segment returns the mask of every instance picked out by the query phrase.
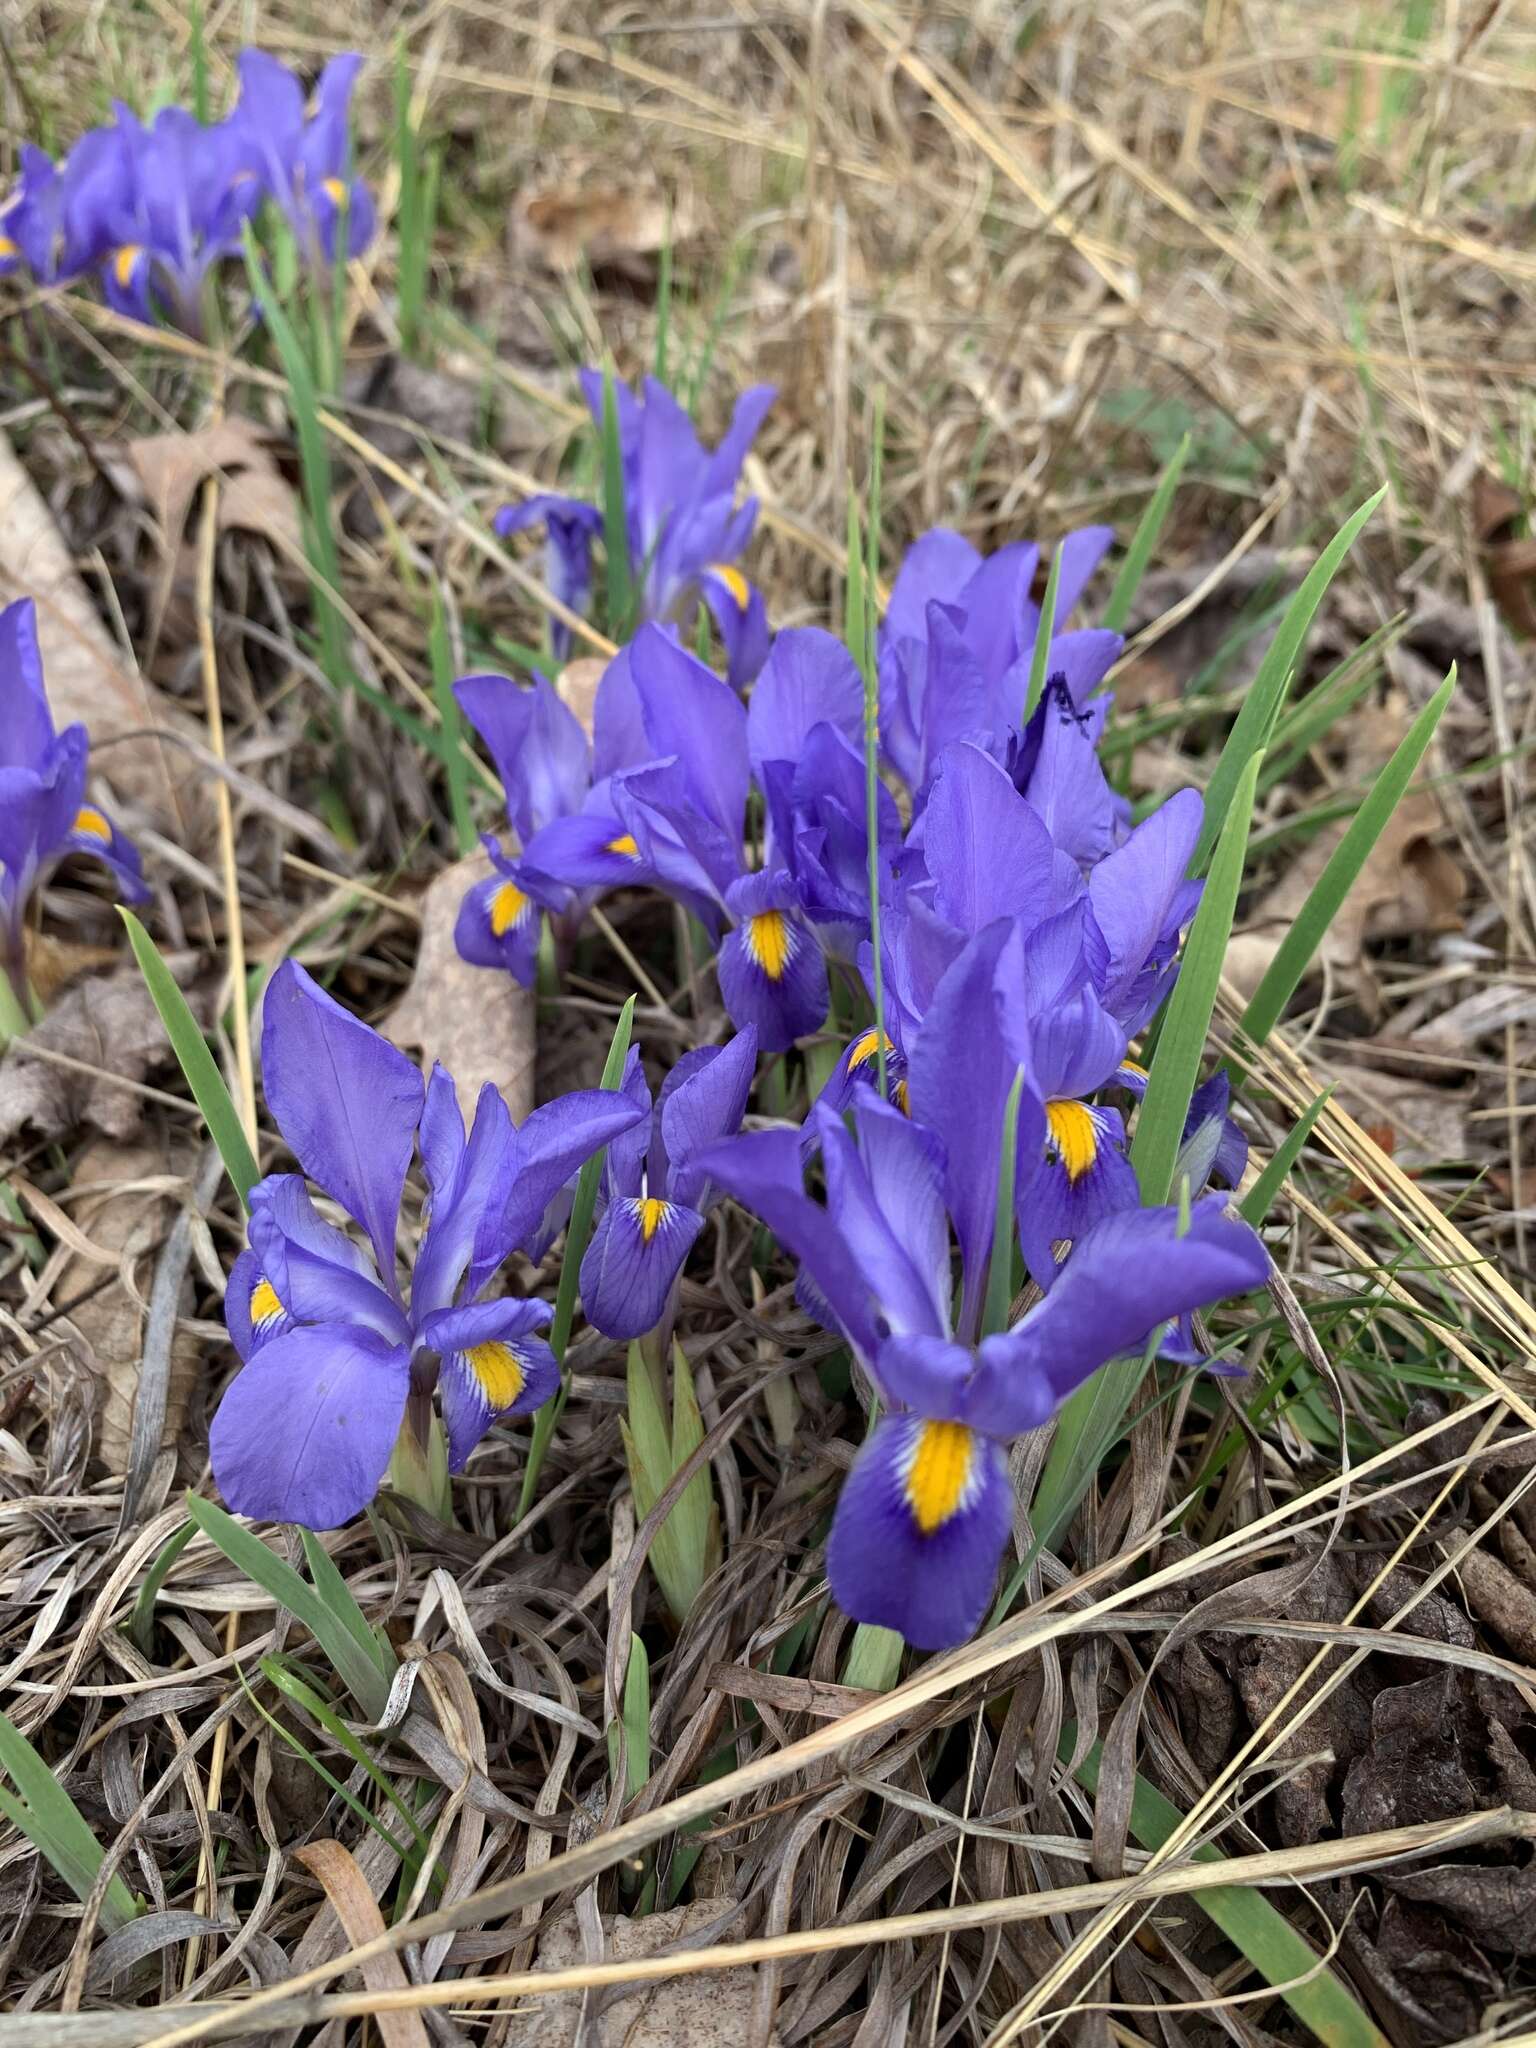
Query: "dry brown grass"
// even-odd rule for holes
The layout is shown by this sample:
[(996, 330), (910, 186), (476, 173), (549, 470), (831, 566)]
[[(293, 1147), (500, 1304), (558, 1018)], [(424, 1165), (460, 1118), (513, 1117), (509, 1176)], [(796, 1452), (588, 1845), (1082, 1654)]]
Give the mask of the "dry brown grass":
[[(200, 1539), (171, 1568), (149, 1659), (128, 1632), (136, 1591), (205, 1473), (206, 1419), (228, 1365), (216, 1301), (241, 1228), (172, 1100), (141, 1080), (140, 1170), (92, 1209), (100, 1141), (13, 1139), (5, 1168), (39, 1195), (0, 1251), (0, 1704), (45, 1752), (151, 1914), (111, 1955), (21, 1837), (0, 1836), (0, 1948), (7, 2048), (254, 2037), (403, 2043), (535, 2041), (529, 1994), (584, 1987), (590, 2041), (622, 2039), (642, 1970), (601, 1961), (601, 1926), (704, 1830), (686, 1897), (709, 1907), (649, 1975), (748, 1984), (720, 2039), (838, 2044), (1304, 2038), (1307, 2030), (1194, 1909), (1197, 1843), (1218, 1842), (1352, 1984), (1393, 2043), (1517, 2029), (1530, 2009), (1529, 1959), (1381, 1882), (1388, 1864), (1451, 1864), (1521, 1883), (1536, 1786), (1536, 1388), (1526, 1240), (1536, 905), (1520, 829), (1533, 701), (1509, 558), (1493, 552), (1473, 486), (1503, 465), (1530, 483), (1536, 25), (1521, 5), (1445, 0), (1407, 47), (1402, 6), (1284, 4), (784, 5), (314, 7), (283, 3), (211, 12), (215, 93), (242, 38), (308, 63), (351, 44), (378, 52), (363, 140), (387, 197), (387, 49), (404, 33), (430, 125), (448, 139), (439, 299), (464, 322), (445, 367), (499, 401), (492, 439), (445, 387), (338, 407), (327, 421), (338, 471), (382, 516), (344, 539), (342, 601), (379, 686), (423, 708), (426, 612), (401, 569), (434, 570), (463, 618), (531, 639), (530, 568), (486, 537), (489, 512), (553, 468), (577, 421), (564, 367), (605, 343), (627, 373), (649, 364), (656, 320), (651, 262), (552, 273), (506, 230), (521, 191), (655, 187), (698, 223), (678, 253), (679, 331), (699, 336), (737, 262), (704, 412), (751, 376), (782, 386), (753, 477), (767, 510), (752, 562), (780, 623), (835, 616), (846, 479), (865, 475), (875, 387), (887, 393), (883, 557), (940, 520), (989, 545), (1094, 519), (1133, 523), (1179, 430), (1195, 449), (1125, 695), (1142, 787), (1203, 774), (1247, 653), (1189, 698), (1179, 688), (1385, 475), (1388, 501), (1319, 631), (1309, 680), (1381, 623), (1404, 616), (1350, 731), (1319, 739), (1265, 797), (1256, 899), (1297, 854), (1293, 821), (1351, 789), (1358, 733), (1392, 692), (1417, 702), (1454, 656), (1463, 684), (1437, 753), (1438, 839), (1471, 881), (1459, 932), (1384, 923), (1366, 979), (1331, 974), (1262, 1054), (1235, 1048), (1262, 1157), (1340, 1067), (1353, 1085), (1325, 1114), (1269, 1236), (1288, 1289), (1244, 1338), (1253, 1381), (1152, 1406), (1000, 1627), (876, 1697), (840, 1685), (850, 1629), (823, 1601), (818, 1533), (852, 1442), (787, 1285), (753, 1304), (743, 1219), (727, 1216), (684, 1307), (726, 1537), (722, 1569), (680, 1631), (663, 1617), (619, 1452), (622, 1358), (591, 1339), (532, 1514), (514, 1522), (523, 1440), (498, 1433), (471, 1466), (455, 1531), (393, 1513), (329, 1543), (356, 1596), (400, 1644), (415, 1686), (376, 1749), (444, 1858), (446, 1893), (352, 1951), (297, 1849), (333, 1836), (352, 1850), (359, 1898), (403, 1899), (398, 1863), (276, 1738), (234, 1675), (303, 1635)], [(299, 562), (205, 523), (165, 607), (144, 533), (93, 467), (102, 444), (232, 406), (282, 422), (269, 377), (68, 304), (0, 311), (3, 419), (127, 643), (194, 725), (212, 818), (156, 904), (204, 993), (304, 938), (370, 1016), (406, 983), (420, 885), (445, 855), (442, 789), (372, 712), (346, 707), (355, 847), (337, 845)], [(102, 83), (184, 82), (187, 20), (163, 0), (134, 12), (11, 0), (0, 108), (12, 134), (95, 111)], [(150, 1300), (158, 1286), (173, 1312), (144, 1328), (139, 1380), (186, 1404), (178, 1452), (106, 1450), (85, 1304)], [(545, 1084), (593, 1080), (627, 975), (598, 945), (540, 1025)], [(653, 1775), (632, 1800), (614, 1790), (605, 1738), (635, 1628), (651, 1646)], [(357, 356), (388, 362), (389, 235), (356, 274)], [(1384, 1776), (1376, 1826), (1360, 1824), (1404, 1683), (1452, 1688)], [(1150, 1859), (1126, 1841), (1137, 1770), (1188, 1817)], [(574, 1906), (585, 1959), (555, 1979), (527, 1975), (549, 1921)], [(638, 1020), (665, 1059), (709, 1023), (708, 992)], [(762, 1384), (787, 1359), (805, 1408), (792, 1446), (777, 1440)], [(616, 903), (613, 923), (648, 964), (671, 938), (652, 910)], [(369, 1785), (330, 1738), (296, 1715), (293, 1731), (361, 1796)], [(1073, 1775), (1097, 1737), (1108, 1747), (1097, 1798)], [(111, 939), (107, 921), (74, 900), (72, 939)]]

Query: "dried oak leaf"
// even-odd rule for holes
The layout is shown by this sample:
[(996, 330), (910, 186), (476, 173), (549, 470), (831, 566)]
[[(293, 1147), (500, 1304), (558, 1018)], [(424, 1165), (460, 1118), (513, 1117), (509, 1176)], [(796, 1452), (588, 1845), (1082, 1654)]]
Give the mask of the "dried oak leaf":
[(1470, 1549), (1457, 1566), (1460, 1581), (1470, 1607), (1526, 1663), (1536, 1663), (1536, 1592), (1526, 1586), (1500, 1561), (1482, 1549)]
[[(583, 1993), (573, 1991), (535, 2000), (512, 2018), (505, 2038), (506, 2048), (566, 2048), (579, 2035), (587, 2048), (737, 2048), (751, 2037), (755, 1971), (744, 1969), (699, 1976), (685, 1976), (636, 1987), (609, 2002), (606, 2010), (594, 2014), (589, 2005), (583, 2030)], [(600, 1953), (605, 1960), (628, 1961), (652, 1955), (717, 1922), (733, 1902), (715, 1897), (633, 1920), (623, 1915), (602, 1916)], [(542, 1933), (534, 1969), (538, 1971), (577, 1967), (597, 1959), (584, 1941), (577, 1908), (555, 1918)]]
[(1536, 540), (1514, 530), (1528, 512), (1527, 500), (1503, 481), (1483, 472), (1474, 480), (1471, 498), (1472, 522), (1483, 553), (1489, 587), (1505, 621), (1512, 631), (1523, 636), (1536, 635)]
[(192, 432), (175, 432), (129, 440), (123, 454), (171, 551), (183, 537), (195, 496), (208, 476), (221, 476), (216, 519), (220, 532), (236, 529), (258, 534), (276, 534), (297, 550), (302, 548), (302, 529), (295, 493), (282, 474), (260, 426), (241, 415), (229, 415)]
[(1388, 1897), (1382, 1907), (1374, 1941), (1368, 1938), (1357, 1917), (1345, 1927), (1345, 1943), (1353, 1961), (1367, 1979), (1381, 2015), (1398, 2020), (1389, 2037), (1424, 2048), (1460, 2041), (1476, 2031), (1487, 2003), (1499, 1990), (1499, 1979), (1462, 1931), (1445, 1918), (1398, 1897)]
[(536, 1004), (533, 991), (520, 987), (509, 974), (475, 966), (459, 957), (453, 932), (464, 893), (494, 872), (488, 855), (481, 850), (450, 866), (432, 881), (421, 900), (421, 944), (409, 989), (384, 1022), (385, 1035), (401, 1049), (418, 1049), (426, 1069), (439, 1060), (456, 1082), (461, 1110), (468, 1121), (483, 1084), (491, 1081), (501, 1091), (516, 1122), (521, 1123), (533, 1106), (536, 1050)]
[(103, 744), (121, 735), (181, 724), (180, 712), (159, 690), (127, 665), (107, 632), (79, 576), (54, 519), (4, 436), (0, 433), (0, 605), (27, 595), (36, 602), (38, 630), (51, 708), (58, 726), (78, 721), (86, 726), (95, 750), (93, 766), (108, 775), (115, 791), (144, 810), (160, 827), (183, 843), (191, 842), (191, 820), (178, 790), (185, 781), (185, 763), (172, 767), (169, 750), (155, 737), (127, 739), (107, 749)]
[(594, 270), (617, 270), (644, 277), (653, 272), (656, 255), (669, 241), (674, 248), (697, 232), (697, 205), (686, 186), (667, 193), (643, 174), (621, 183), (608, 176), (588, 179), (579, 172), (557, 183), (520, 196), (509, 221), (513, 255), (538, 259), (555, 271), (571, 271), (584, 261)]
[[(133, 1136), (142, 1122), (143, 1098), (130, 1086), (173, 1057), (169, 1043), (144, 981), (133, 967), (105, 976), (94, 976), (71, 987), (31, 1032), (10, 1044), (0, 1062), (0, 1143), (29, 1125), (45, 1138), (61, 1137), (85, 1125), (118, 1140)], [(52, 1051), (91, 1070), (59, 1064), (42, 1056)]]
[[(96, 1449), (107, 1469), (118, 1476), (127, 1472), (139, 1383), (150, 1264), (139, 1263), (136, 1295), (117, 1278), (101, 1288), (102, 1268), (94, 1262), (74, 1255), (65, 1263), (51, 1298), (66, 1310), (100, 1388)], [(162, 1143), (97, 1139), (85, 1147), (72, 1162), (72, 1178), (77, 1185), (100, 1181), (101, 1189), (72, 1208), (72, 1217), (95, 1246), (131, 1261), (143, 1261), (162, 1241), (176, 1209), (172, 1198), (144, 1187), (176, 1170)], [(201, 1348), (191, 1333), (179, 1327), (171, 1344), (161, 1448), (177, 1443), (187, 1403), (201, 1363)]]

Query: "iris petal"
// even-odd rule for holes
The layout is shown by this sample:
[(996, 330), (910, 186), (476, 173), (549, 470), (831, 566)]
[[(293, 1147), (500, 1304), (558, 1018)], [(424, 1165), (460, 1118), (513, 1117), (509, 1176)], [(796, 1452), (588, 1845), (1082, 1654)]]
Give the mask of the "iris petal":
[(894, 1629), (919, 1650), (943, 1649), (964, 1640), (982, 1621), (1011, 1525), (1012, 1501), (1005, 1460), (996, 1443), (957, 1422), (930, 1420), (911, 1414), (883, 1418), (856, 1460), (838, 1500), (827, 1548), (828, 1576), (839, 1605), (857, 1621)]

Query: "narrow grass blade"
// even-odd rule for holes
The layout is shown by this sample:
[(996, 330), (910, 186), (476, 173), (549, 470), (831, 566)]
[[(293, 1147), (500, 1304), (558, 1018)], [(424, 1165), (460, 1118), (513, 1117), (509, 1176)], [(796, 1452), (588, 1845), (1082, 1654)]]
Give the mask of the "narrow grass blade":
[(229, 1090), (177, 983), (149, 936), (132, 912), (120, 906), (118, 911), (127, 929), (130, 945), (183, 1072), (232, 1183), (243, 1204), (248, 1205), (249, 1192), (261, 1175)]
[(867, 867), (876, 1057), (876, 1083), (881, 1100), (889, 1100), (885, 1020), (881, 859), (878, 838), (879, 814), (879, 684), (877, 655), (879, 532), (884, 430), (884, 387), (876, 393), (876, 420), (871, 471), (867, 558), (860, 555), (858, 506), (850, 489), (848, 552), (847, 619), (848, 640), (864, 682), (863, 742), (865, 772)]
[(1420, 713), (1380, 773), (1285, 936), (1242, 1017), (1242, 1028), (1255, 1043), (1262, 1043), (1274, 1027), (1415, 774), (1456, 686), (1455, 665)]
[(384, 1648), (379, 1635), (369, 1623), (329, 1554), (314, 1531), (301, 1526), (299, 1533), (306, 1563), (316, 1594), (337, 1628), (348, 1633), (363, 1656), (378, 1662), (387, 1675), (393, 1675), (393, 1654)]
[(1025, 1072), (1020, 1067), (1007, 1099), (1000, 1134), (1000, 1159), (993, 1240), (983, 1312), (982, 1336), (1000, 1333), (1006, 1328), (1013, 1297), (1014, 1201), (1018, 1148), (1017, 1138), (1019, 1109)]
[(633, 571), (628, 530), (624, 462), (614, 379), (611, 367), (604, 370), (601, 432), (602, 500), (607, 589), (607, 625), (609, 633), (620, 642), (628, 637), (633, 613)]
[(1138, 524), (1126, 554), (1118, 570), (1101, 622), (1105, 629), (1122, 632), (1139, 586), (1155, 553), (1191, 448), (1191, 436), (1186, 432), (1169, 461)]
[[(648, 1654), (640, 1636), (631, 1633), (630, 1652), (626, 1670), (622, 1713), (625, 1765), (625, 1799), (633, 1798), (649, 1779), (651, 1768), (650, 1737), (650, 1672)], [(607, 1732), (611, 1772), (617, 1773), (619, 1758), (619, 1726), (613, 1724)]]
[(1331, 1082), (1309, 1106), (1277, 1149), (1248, 1192), (1238, 1204), (1239, 1213), (1255, 1229), (1263, 1223), (1333, 1092), (1336, 1084)]
[[(82, 1901), (91, 1895), (104, 1854), (83, 1816), (38, 1751), (4, 1714), (0, 1714), (0, 1766), (16, 1788), (14, 1794), (0, 1786), (0, 1813), (33, 1844)], [(110, 1933), (138, 1916), (141, 1909), (121, 1877), (115, 1875), (108, 1884), (100, 1917), (101, 1925)]]
[(890, 1690), (898, 1680), (905, 1643), (900, 1633), (877, 1625), (861, 1624), (856, 1628), (840, 1681), (847, 1686), (882, 1692)]
[(1385, 496), (1385, 485), (1351, 516), (1320, 555), (1287, 608), (1250, 688), (1207, 788), (1203, 829), (1192, 863), (1192, 872), (1199, 873), (1211, 856), (1242, 777), (1252, 758), (1263, 748), (1286, 695), (1302, 646), (1316, 610), (1359, 532)]
[(1130, 1157), (1138, 1175), (1143, 1202), (1155, 1205), (1169, 1200), (1172, 1176), (1213, 1013), (1238, 898), (1262, 753), (1250, 755), (1234, 794), (1153, 1054), (1142, 1104), (1137, 1115)]
[(170, 1537), (155, 1556), (139, 1588), (130, 1619), (130, 1631), (141, 1652), (148, 1658), (152, 1649), (154, 1629), (154, 1606), (169, 1572), (196, 1532), (195, 1524), (189, 1519)]
[[(1192, 1894), (1190, 1901), (1209, 1917), (1283, 1999), (1325, 2048), (1388, 2048), (1388, 2042), (1339, 1976), (1320, 1964), (1318, 1953), (1263, 1894), (1248, 1887), (1215, 1887)], [(1145, 1849), (1156, 1850), (1169, 1840), (1183, 1819), (1177, 1808), (1138, 1775), (1132, 1789), (1130, 1832)], [(1096, 1744), (1075, 1774), (1090, 1795), (1097, 1791), (1103, 1746)], [(1221, 1851), (1207, 1844), (1192, 1850), (1196, 1862), (1221, 1862)], [(1076, 1731), (1069, 1726), (1060, 1737), (1059, 1754), (1069, 1760)]]
[[(260, 1668), (274, 1688), (302, 1709), (358, 1764), (401, 1816), (422, 1853), (430, 1850), (430, 1840), (408, 1803), (400, 1795), (386, 1773), (381, 1769), (364, 1743), (328, 1703), (306, 1680), (275, 1656), (262, 1657)], [(439, 1882), (446, 1877), (439, 1866)]]
[(425, 314), (435, 180), (424, 161), (420, 134), (411, 117), (411, 77), (403, 40), (397, 42), (394, 87), (396, 126), (396, 153), (400, 184), (397, 212), (397, 316), (404, 353), (418, 360), (424, 360)]
[[(564, 1357), (574, 1319), (581, 1263), (590, 1236), (600, 1176), (606, 1155), (606, 1147), (585, 1163), (578, 1177), (566, 1239), (549, 1342), (563, 1373), (559, 1393), (535, 1413), (520, 1497), (519, 1520), (528, 1512), (545, 1455), (569, 1391), (564, 1371)], [(605, 1090), (619, 1089), (631, 1039), (635, 998), (632, 994), (620, 1012), (600, 1083)]]
[(357, 1624), (333, 1606), (334, 1590), (326, 1597), (216, 1504), (196, 1495), (187, 1495), (188, 1515), (235, 1567), (294, 1615), (310, 1632), (369, 1721), (378, 1721), (386, 1705), (395, 1663), (393, 1652), (362, 1622), (370, 1640), (365, 1646)]
[(429, 651), (435, 700), (441, 719), (439, 750), (448, 787), (450, 809), (460, 857), (470, 854), (478, 842), (468, 796), (469, 762), (464, 750), (461, 714), (452, 688), (455, 678), (446, 611), (440, 587), (434, 586), (429, 638)]
[(1051, 642), (1055, 627), (1062, 550), (1059, 543), (1052, 553), (1032, 656), (1027, 695), (1022, 709), (1021, 726), (1027, 726), (1042, 698), (1047, 676)]

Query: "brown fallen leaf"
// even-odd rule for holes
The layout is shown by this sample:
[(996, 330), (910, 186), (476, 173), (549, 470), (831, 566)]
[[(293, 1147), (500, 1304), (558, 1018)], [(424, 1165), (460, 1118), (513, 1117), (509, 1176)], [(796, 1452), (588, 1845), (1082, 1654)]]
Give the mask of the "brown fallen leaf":
[(606, 659), (598, 657), (581, 657), (567, 663), (557, 679), (556, 690), (561, 700), (577, 719), (590, 741), (593, 735), (595, 700), (599, 685), (608, 665)]
[(1469, 1607), (1486, 1624), (1526, 1663), (1536, 1663), (1536, 1591), (1526, 1587), (1502, 1562), (1483, 1550), (1471, 1548), (1459, 1562), (1458, 1572)]
[(1482, 549), (1489, 587), (1507, 626), (1516, 634), (1528, 637), (1536, 633), (1536, 540), (1517, 531), (1518, 524), (1527, 517), (1529, 508), (1526, 499), (1506, 483), (1482, 471), (1472, 484), (1471, 509), (1474, 530)]
[[(1336, 1081), (1340, 1103), (1406, 1171), (1469, 1157), (1467, 1116), (1476, 1106), (1476, 1084), (1460, 1088), (1441, 1087), (1412, 1075), (1351, 1064), (1329, 1066), (1329, 1078)], [(1363, 1185), (1354, 1191), (1357, 1202), (1367, 1196)]]
[(385, 1035), (401, 1049), (419, 1049), (424, 1069), (439, 1060), (456, 1081), (461, 1110), (468, 1122), (481, 1088), (488, 1080), (499, 1088), (519, 1125), (533, 1107), (536, 1047), (536, 1003), (533, 991), (521, 988), (509, 974), (472, 965), (458, 956), (453, 930), (466, 889), (493, 873), (489, 857), (481, 850), (447, 868), (434, 879), (423, 896), (421, 942), (410, 988), (385, 1021)]
[(1518, 1866), (1447, 1865), (1384, 1875), (1383, 1883), (1399, 1896), (1452, 1915), (1477, 1940), (1492, 1948), (1522, 1956), (1536, 1953), (1536, 1865)]
[[(117, 1278), (101, 1288), (102, 1267), (77, 1255), (66, 1262), (51, 1295), (81, 1339), (86, 1362), (100, 1386), (96, 1446), (100, 1459), (115, 1476), (127, 1473), (142, 1359), (145, 1313), (140, 1303), (148, 1295), (153, 1251), (161, 1244), (176, 1206), (169, 1196), (146, 1191), (142, 1184), (162, 1178), (175, 1169), (162, 1144), (97, 1138), (75, 1157), (72, 1177), (78, 1185), (100, 1180), (102, 1189), (71, 1208), (72, 1219), (97, 1247), (137, 1262), (137, 1296)], [(160, 1447), (175, 1446), (201, 1361), (201, 1347), (189, 1332), (179, 1329), (172, 1342)]]
[(34, 598), (49, 699), (57, 726), (83, 722), (97, 751), (92, 766), (109, 777), (115, 791), (142, 807), (160, 827), (186, 844), (190, 837), (185, 763), (154, 737), (134, 738), (104, 749), (103, 743), (123, 735), (183, 723), (179, 709), (152, 684), (129, 668), (107, 632), (79, 576), (53, 517), (5, 437), (0, 433), (0, 605), (25, 596)]
[[(1445, 822), (1437, 799), (1428, 790), (1410, 791), (1393, 813), (1332, 922), (1308, 970), (1309, 977), (1328, 967), (1371, 1015), (1380, 1014), (1380, 996), (1364, 950), (1371, 939), (1458, 929), (1466, 882), (1458, 864), (1432, 841)], [(1253, 995), (1349, 825), (1343, 818), (1312, 839), (1271, 888), (1228, 945), (1224, 972), (1244, 997)], [(1346, 770), (1350, 781), (1366, 785), (1389, 756), (1411, 723), (1406, 696), (1394, 690), (1377, 715), (1355, 720)]]
[[(505, 2036), (506, 2048), (565, 2048), (579, 2036), (588, 2048), (724, 2048), (736, 2048), (751, 2037), (755, 1971), (740, 1969), (708, 1975), (681, 1977), (635, 1987), (597, 2012), (594, 1998), (583, 2015), (583, 1994), (576, 1990), (536, 1999), (512, 2017)], [(623, 1915), (603, 1915), (600, 1923), (602, 1960), (629, 1961), (654, 1954), (721, 1919), (734, 1901), (715, 1897), (633, 1920)], [(572, 1908), (549, 1923), (540, 1938), (535, 1970), (569, 1969), (597, 1959), (585, 1945), (578, 1910)]]
[(265, 436), (256, 423), (240, 415), (228, 415), (192, 432), (176, 432), (129, 440), (123, 454), (161, 530), (168, 551), (173, 554), (183, 537), (196, 494), (207, 476), (218, 474), (223, 481), (218, 495), (217, 521), (220, 532), (238, 529), (257, 534), (275, 534), (299, 550), (302, 546), (302, 531), (296, 497), (277, 465)]
[(642, 174), (621, 184), (608, 175), (588, 178), (579, 170), (558, 184), (520, 195), (509, 222), (513, 255), (538, 259), (555, 271), (570, 271), (584, 261), (594, 270), (615, 268), (649, 275), (655, 255), (670, 241), (674, 248), (697, 232), (697, 206), (687, 188), (666, 192)]
[[(122, 1140), (134, 1135), (143, 1119), (143, 1097), (131, 1086), (174, 1057), (148, 990), (135, 967), (75, 983), (26, 1036), (12, 1042), (0, 1059), (0, 1142), (28, 1126), (48, 1138), (62, 1137), (83, 1126)], [(173, 962), (173, 971), (185, 973), (188, 962)], [(46, 1058), (49, 1053), (62, 1055), (67, 1065)]]
[(1462, 1731), (1455, 1671), (1444, 1664), (1424, 1679), (1382, 1688), (1371, 1701), (1370, 1747), (1349, 1766), (1342, 1790), (1343, 1829), (1346, 1834), (1361, 1834), (1454, 1817), (1472, 1811), (1480, 1802), (1462, 1759), (1458, 1737)]

